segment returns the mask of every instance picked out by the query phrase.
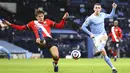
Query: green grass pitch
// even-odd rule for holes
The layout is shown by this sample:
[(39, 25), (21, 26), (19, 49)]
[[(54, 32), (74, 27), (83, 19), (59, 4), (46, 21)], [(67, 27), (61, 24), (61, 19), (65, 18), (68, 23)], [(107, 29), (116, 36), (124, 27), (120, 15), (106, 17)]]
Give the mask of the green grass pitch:
[[(0, 73), (55, 73), (53, 72), (52, 59), (48, 59), (44, 58), (46, 59), (42, 58), (44, 59), (13, 59), (9, 60), (5, 59), (0, 59)], [(57, 73), (112, 73), (110, 67), (105, 63), (103, 59), (89, 59), (86, 58), (77, 60), (69, 59), (60, 59), (59, 64), (59, 72)], [(117, 62), (114, 62), (112, 58), (111, 60), (112, 62), (117, 69), (118, 71), (118, 73), (130, 73), (130, 59), (126, 58), (121, 58), (123, 59), (118, 59)]]

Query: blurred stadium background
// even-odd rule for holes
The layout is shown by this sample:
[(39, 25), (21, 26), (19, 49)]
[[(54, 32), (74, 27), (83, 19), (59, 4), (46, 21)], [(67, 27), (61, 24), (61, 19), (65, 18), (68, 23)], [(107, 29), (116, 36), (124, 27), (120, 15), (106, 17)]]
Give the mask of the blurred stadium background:
[[(110, 12), (112, 7), (112, 3), (114, 2), (118, 4), (115, 17), (111, 19), (105, 19), (106, 29), (108, 33), (110, 32), (110, 28), (114, 20), (117, 19), (119, 22), (119, 26), (122, 28), (123, 32), (123, 38), (120, 47), (120, 51), (119, 55), (121, 58), (126, 57), (130, 57), (130, 30), (129, 32), (130, 28), (130, 0), (0, 0), (0, 17), (5, 19), (13, 23), (15, 23), (21, 25), (27, 24), (30, 21), (35, 19), (34, 14), (35, 9), (40, 7), (42, 9), (47, 13), (44, 14), (46, 14), (45, 18), (49, 18), (57, 22), (59, 22), (66, 11), (69, 12), (70, 15), (65, 25), (64, 29), (61, 30), (55, 29), (52, 30), (53, 37), (54, 37), (56, 42), (58, 45), (60, 53), (60, 57), (63, 58), (64, 58), (71, 53), (72, 50), (76, 49), (80, 50), (80, 51), (82, 55), (81, 57), (84, 58), (93, 58), (92, 52), (91, 50), (93, 45), (91, 39), (84, 33), (80, 30), (80, 27), (85, 20), (93, 11), (93, 5), (98, 2), (102, 4), (103, 12), (111, 13)], [(33, 54), (40, 56), (40, 57), (50, 58), (51, 56), (46, 49), (42, 51), (43, 50), (39, 50), (35, 43), (35, 38), (32, 32), (28, 31), (18, 31), (14, 29), (10, 28), (0, 28), (0, 37), (1, 41), (0, 45), (5, 47), (12, 53), (14, 58), (20, 58), (24, 56), (18, 56), (18, 54), (30, 55)], [(0, 56), (2, 58), (4, 57), (2, 53)], [(40, 53), (42, 54), (41, 56), (38, 54)]]

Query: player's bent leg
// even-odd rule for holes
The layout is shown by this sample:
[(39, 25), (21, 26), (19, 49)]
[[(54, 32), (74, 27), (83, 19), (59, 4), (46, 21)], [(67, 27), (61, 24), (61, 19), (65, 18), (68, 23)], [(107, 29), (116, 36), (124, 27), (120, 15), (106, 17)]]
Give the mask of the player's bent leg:
[(50, 49), (50, 51), (52, 55), (54, 62), (53, 60), (54, 72), (58, 72), (58, 65), (57, 65), (59, 60), (59, 56), (58, 47), (56, 46), (52, 46)]
[(114, 49), (113, 51), (114, 47), (114, 42), (111, 41), (109, 46), (108, 49), (110, 53), (112, 56), (113, 58), (114, 56)]
[(114, 49), (114, 61), (118, 60), (117, 59), (117, 49)]
[(105, 47), (106, 41), (102, 41), (100, 45), (99, 45), (97, 49), (99, 50), (94, 54), (94, 56), (98, 56), (102, 53), (101, 50)]
[(106, 34), (102, 34), (100, 38), (98, 38), (98, 43), (100, 43), (97, 49), (98, 50), (94, 55), (94, 56), (98, 56), (102, 53), (101, 50), (105, 47), (106, 43), (106, 42), (108, 38)]
[(102, 50), (102, 54), (104, 58), (104, 59), (106, 62), (112, 69), (115, 68), (112, 64), (109, 57), (107, 55), (105, 49)]
[(52, 55), (54, 62), (58, 63), (59, 58), (59, 54), (58, 47), (56, 46), (52, 46), (50, 49), (50, 51)]
[(108, 49), (111, 55), (114, 56), (114, 50), (113, 52), (112, 48), (110, 48)]
[(2, 46), (0, 46), (0, 51), (1, 51), (7, 54), (7, 57), (10, 61), (11, 56), (10, 52), (8, 50)]
[(115, 43), (114, 50), (114, 61), (116, 62), (117, 61), (117, 57), (118, 49), (119, 44), (117, 43)]
[(117, 72), (116, 68), (115, 68), (110, 60), (110, 58), (108, 57), (106, 52), (104, 48), (102, 51), (102, 56), (103, 54), (104, 59), (109, 66), (111, 67), (112, 71), (112, 73), (117, 73)]

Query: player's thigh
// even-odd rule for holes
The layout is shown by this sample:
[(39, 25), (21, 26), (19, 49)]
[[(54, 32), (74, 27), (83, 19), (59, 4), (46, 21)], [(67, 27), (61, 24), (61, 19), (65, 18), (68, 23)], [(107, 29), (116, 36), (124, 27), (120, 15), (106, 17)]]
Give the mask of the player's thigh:
[(99, 35), (100, 36), (96, 36), (94, 42), (95, 46), (98, 47), (100, 45), (101, 41), (101, 36)]
[(115, 44), (111, 41), (109, 46), (107, 46), (111, 48), (109, 49), (107, 50), (114, 49)]
[(49, 39), (46, 41), (46, 43), (47, 41), (46, 46), (49, 50), (53, 57), (54, 56), (58, 56), (59, 55), (58, 48), (56, 43), (57, 42), (52, 39)]
[(103, 42), (105, 42), (105, 44), (108, 38), (107, 34), (102, 34), (98, 36), (96, 36), (96, 43), (95, 41), (96, 45), (99, 45)]
[(53, 57), (54, 56), (59, 56), (58, 46), (57, 48), (57, 46), (53, 46), (49, 49)]
[(113, 45), (114, 43), (114, 51), (117, 51), (119, 46), (119, 43), (114, 42)]
[(101, 40), (102, 41), (107, 41), (108, 39), (108, 38), (107, 34), (103, 34)]
[(8, 49), (6, 49), (2, 46), (0, 46), (0, 51), (6, 50)]

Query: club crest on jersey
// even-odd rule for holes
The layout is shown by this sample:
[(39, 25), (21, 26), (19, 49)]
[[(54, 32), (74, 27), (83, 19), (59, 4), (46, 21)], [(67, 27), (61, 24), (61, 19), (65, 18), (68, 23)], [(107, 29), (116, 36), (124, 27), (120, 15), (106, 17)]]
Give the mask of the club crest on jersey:
[(46, 21), (42, 22), (45, 24), (46, 24)]
[(43, 23), (44, 26), (47, 26), (47, 22), (45, 20)]

